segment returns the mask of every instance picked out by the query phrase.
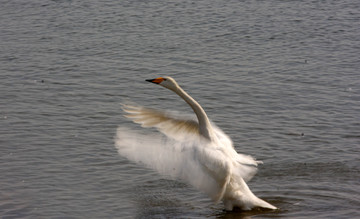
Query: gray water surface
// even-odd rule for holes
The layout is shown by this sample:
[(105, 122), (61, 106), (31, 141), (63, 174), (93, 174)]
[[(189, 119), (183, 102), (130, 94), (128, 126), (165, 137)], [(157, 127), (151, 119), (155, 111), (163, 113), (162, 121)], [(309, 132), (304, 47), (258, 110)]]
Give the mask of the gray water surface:
[[(0, 17), (0, 217), (5, 218), (351, 218), (360, 217), (360, 76), (360, 6), (357, 0), (331, 1), (215, 1), (211, 0), (187, 1), (132, 1), (19, 0), (1, 2)], [(143, 81), (147, 78), (170, 75), (202, 105), (211, 119), (231, 137), (238, 152), (251, 155), (264, 162), (249, 185), (255, 194), (281, 209), (274, 212), (225, 212), (222, 203), (214, 204), (206, 196), (185, 184), (167, 179), (118, 155), (113, 141), (118, 125), (139, 131), (152, 132), (132, 123), (122, 116), (121, 103), (131, 101), (151, 108), (175, 110), (188, 114), (192, 113), (186, 103), (170, 91)]]

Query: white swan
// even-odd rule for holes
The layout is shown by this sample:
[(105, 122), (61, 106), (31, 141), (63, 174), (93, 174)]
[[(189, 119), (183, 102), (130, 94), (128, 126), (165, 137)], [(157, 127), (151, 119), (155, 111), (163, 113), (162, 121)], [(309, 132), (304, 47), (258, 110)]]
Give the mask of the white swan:
[(129, 159), (147, 166), (156, 170), (160, 173), (169, 176), (174, 179), (179, 179), (188, 183), (207, 194), (216, 202), (222, 200), (226, 210), (231, 210), (235, 207), (245, 210), (250, 210), (257, 207), (272, 209), (277, 209), (276, 207), (255, 196), (247, 186), (246, 181), (250, 180), (257, 170), (258, 161), (249, 156), (237, 153), (234, 148), (231, 139), (217, 127), (211, 123), (202, 107), (176, 83), (174, 79), (170, 77), (160, 77), (148, 81), (160, 85), (173, 91), (186, 101), (190, 105), (197, 117), (198, 122), (191, 120), (180, 118), (169, 113), (152, 110), (137, 106), (124, 105), (123, 110), (128, 113), (127, 117), (131, 118), (134, 122), (142, 124), (143, 127), (155, 127), (169, 138), (165, 140), (155, 135), (143, 135), (132, 132), (122, 128), (118, 128), (117, 135), (115, 141), (119, 153)]

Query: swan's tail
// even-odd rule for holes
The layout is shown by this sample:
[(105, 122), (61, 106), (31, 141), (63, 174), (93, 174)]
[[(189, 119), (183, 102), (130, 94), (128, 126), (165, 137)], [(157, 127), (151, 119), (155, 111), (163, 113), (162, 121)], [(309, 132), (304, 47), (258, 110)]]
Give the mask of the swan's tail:
[(256, 208), (263, 208), (270, 209), (274, 210), (278, 208), (261, 199), (254, 195), (251, 191), (248, 186), (242, 178), (238, 177), (239, 178), (233, 178), (228, 187), (223, 199), (226, 210), (230, 210), (230, 211), (235, 207), (241, 208), (243, 210), (250, 210)]
[(255, 207), (265, 208), (267, 209), (271, 209), (273, 210), (278, 209), (276, 207), (265, 201), (257, 197), (255, 198), (258, 200), (256, 200), (254, 204), (255, 204)]
[(263, 200), (259, 198), (254, 195), (251, 195), (251, 197), (240, 195), (242, 196), (240, 196), (236, 198), (230, 198), (222, 200), (224, 201), (225, 210), (232, 211), (234, 207), (240, 208), (242, 210), (251, 210), (255, 208), (262, 208), (274, 210), (277, 209), (276, 207)]

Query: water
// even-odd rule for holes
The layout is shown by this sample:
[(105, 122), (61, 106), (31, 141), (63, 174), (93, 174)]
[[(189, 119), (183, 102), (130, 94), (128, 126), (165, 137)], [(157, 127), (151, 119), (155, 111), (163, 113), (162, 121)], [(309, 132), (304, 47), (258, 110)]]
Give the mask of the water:
[[(0, 214), (2, 218), (231, 218), (359, 218), (360, 172), (360, 80), (359, 76), (360, 62), (360, 6), (356, 0), (334, 1), (129, 1), (81, 1), (61, 0), (45, 1), (35, 0), (2, 1), (0, 11), (0, 189)], [(208, 198), (185, 184), (165, 179), (154, 172), (128, 161), (117, 154), (113, 139), (118, 126), (124, 126), (139, 131), (143, 129), (124, 118), (120, 109), (120, 102), (129, 101), (159, 109), (170, 109), (192, 114), (190, 108), (172, 92), (145, 82), (144, 79), (166, 75), (174, 77), (206, 110), (210, 118), (232, 138), (238, 152), (251, 155), (265, 162), (249, 185), (253, 192), (281, 209), (275, 212), (225, 212), (221, 203), (213, 205)]]

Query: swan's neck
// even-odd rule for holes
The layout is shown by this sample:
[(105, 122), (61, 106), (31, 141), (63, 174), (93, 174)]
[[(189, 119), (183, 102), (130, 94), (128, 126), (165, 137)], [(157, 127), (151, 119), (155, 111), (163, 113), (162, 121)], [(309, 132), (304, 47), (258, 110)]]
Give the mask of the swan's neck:
[(186, 101), (191, 107), (195, 113), (197, 117), (199, 124), (199, 131), (201, 135), (210, 140), (212, 140), (212, 128), (209, 120), (205, 112), (199, 103), (196, 101), (180, 87), (177, 87), (177, 89), (173, 91), (176, 93)]

